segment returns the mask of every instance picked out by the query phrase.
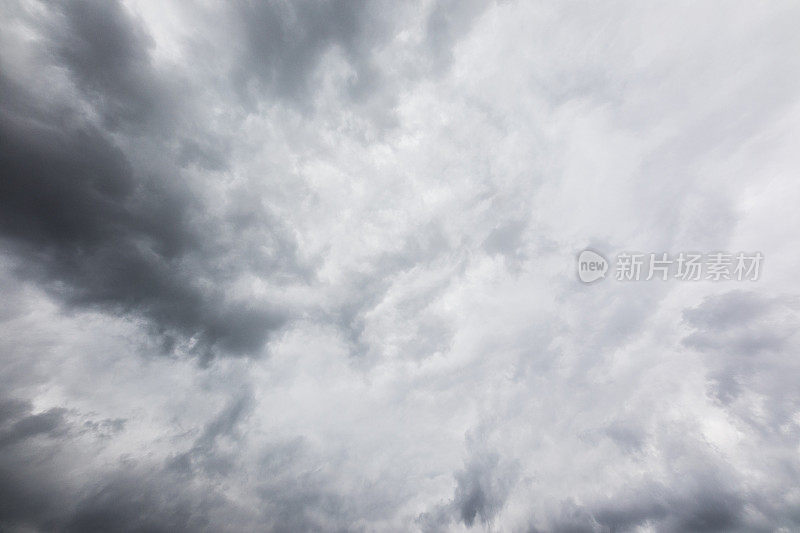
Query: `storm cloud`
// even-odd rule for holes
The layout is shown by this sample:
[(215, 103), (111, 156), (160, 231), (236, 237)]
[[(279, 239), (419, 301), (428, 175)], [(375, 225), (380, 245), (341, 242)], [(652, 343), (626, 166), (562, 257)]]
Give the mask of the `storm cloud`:
[[(10, 0), (0, 16), (0, 529), (11, 531), (790, 531), (800, 528), (800, 390), (797, 184), (800, 66), (797, 6), (790, 3), (619, 4), (498, 2), (240, 1), (220, 3)], [(756, 281), (617, 281), (613, 268), (593, 285), (577, 281), (574, 258), (586, 248), (612, 258), (620, 252), (760, 252), (765, 262)]]

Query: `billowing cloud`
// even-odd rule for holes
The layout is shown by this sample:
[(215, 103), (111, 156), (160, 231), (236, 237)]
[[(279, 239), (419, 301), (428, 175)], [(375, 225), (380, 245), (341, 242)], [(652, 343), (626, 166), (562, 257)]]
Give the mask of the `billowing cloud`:
[[(12, 531), (790, 531), (798, 529), (800, 414), (798, 347), (797, 151), (800, 75), (796, 6), (778, 3), (565, 5), (516, 2), (235, 2), (197, 4), (141, 0), (54, 2), (7, 1), (0, 25), (0, 528)], [(590, 286), (575, 279), (575, 257), (586, 248), (612, 259), (618, 252), (762, 252), (765, 261), (758, 281), (616, 281), (614, 268)]]

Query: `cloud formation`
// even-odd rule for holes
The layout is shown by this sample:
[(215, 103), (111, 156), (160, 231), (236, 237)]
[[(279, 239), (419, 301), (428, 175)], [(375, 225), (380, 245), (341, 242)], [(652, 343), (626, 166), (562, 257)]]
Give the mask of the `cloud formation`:
[[(200, 5), (142, 0), (53, 2), (7, 1), (0, 23), (0, 530), (27, 531), (787, 531), (798, 529), (800, 416), (796, 224), (800, 69), (795, 5), (778, 3), (565, 5), (516, 2), (236, 2)], [(761, 251), (765, 258), (762, 280), (747, 282), (577, 282), (575, 254), (588, 247), (603, 252)]]

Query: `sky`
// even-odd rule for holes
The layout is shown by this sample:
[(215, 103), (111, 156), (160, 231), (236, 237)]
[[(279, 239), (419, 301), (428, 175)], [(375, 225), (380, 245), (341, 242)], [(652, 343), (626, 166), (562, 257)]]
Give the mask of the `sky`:
[[(798, 249), (800, 141), (800, 3), (784, 1), (637, 2), (417, 1), (265, 1), (79, 0), (68, 2), (1, 0), (0, 22), (0, 531), (232, 531), (481, 531), (550, 532), (797, 531), (800, 527), (800, 253)], [(617, 280), (615, 257), (628, 253), (760, 253), (764, 260), (757, 280)], [(607, 276), (586, 284), (576, 275), (578, 253), (590, 248), (610, 263)]]

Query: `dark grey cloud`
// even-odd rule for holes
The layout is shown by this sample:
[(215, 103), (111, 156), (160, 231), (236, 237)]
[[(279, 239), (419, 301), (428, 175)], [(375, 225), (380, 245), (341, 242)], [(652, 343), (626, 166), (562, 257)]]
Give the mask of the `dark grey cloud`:
[[(191, 429), (192, 439), (186, 451), (161, 462), (148, 457), (123, 457), (80, 480), (79, 490), (72, 484), (78, 480), (63, 477), (82, 447), (108, 446), (108, 435), (126, 431), (124, 422), (117, 420), (96, 420), (79, 415), (67, 418), (65, 409), (57, 408), (34, 414), (28, 402), (13, 400), (0, 401), (0, 411), (7, 420), (0, 428), (0, 445), (3, 449), (0, 466), (0, 528), (46, 531), (246, 531), (349, 530), (358, 512), (358, 503), (352, 502), (310, 461), (302, 438), (260, 444), (256, 461), (244, 463), (241, 456), (247, 419), (252, 415), (253, 395), (245, 392), (234, 395), (201, 427)], [(228, 493), (226, 487), (242, 482), (243, 477), (251, 478), (258, 505), (254, 507)]]
[[(218, 277), (206, 262), (205, 251), (216, 237), (205, 235), (198, 205), (178, 166), (173, 168), (174, 175), (146, 175), (136, 169), (110, 133), (80, 117), (75, 107), (62, 107), (38, 100), (5, 75), (0, 120), (2, 180), (0, 184), (0, 232), (21, 258), (20, 271), (27, 276), (37, 276), (69, 305), (95, 306), (148, 319), (154, 331), (163, 334), (168, 350), (174, 337), (199, 337), (195, 351), (207, 358), (217, 352), (253, 353), (261, 347), (269, 332), (286, 320), (281, 312), (256, 303), (226, 302), (221, 288), (201, 288), (196, 281), (199, 275)], [(88, 100), (114, 128), (144, 120), (152, 112), (162, 125), (165, 91), (152, 81), (148, 61), (148, 40), (143, 30), (114, 2), (66, 4), (54, 21), (67, 20), (50, 33), (56, 60), (62, 61), (77, 85), (86, 91)]]
[(33, 412), (33, 406), (29, 401), (12, 398), (3, 398), (0, 402), (0, 484), (0, 527), (7, 528), (22, 527), (37, 527), (41, 529), (51, 529), (55, 526), (51, 521), (58, 512), (61, 502), (50, 480), (50, 465), (53, 448), (66, 442), (73, 428), (71, 423), (66, 416), (67, 410), (63, 408), (54, 408), (38, 413)]
[(470, 28), (473, 22), (487, 7), (488, 2), (483, 2), (470, 0), (462, 2), (445, 0), (435, 3), (426, 21), (426, 40), (432, 58), (431, 67), (434, 72), (440, 73), (445, 70), (452, 60), (452, 47)]
[(781, 303), (780, 299), (773, 298), (750, 291), (734, 290), (707, 298), (702, 304), (694, 308), (684, 311), (683, 316), (687, 323), (696, 328), (701, 328), (708, 331), (716, 331), (727, 329), (745, 327), (755, 321), (772, 307)]
[(55, 3), (51, 21), (54, 26), (49, 32), (51, 60), (68, 68), (73, 80), (102, 114), (105, 124), (113, 129), (140, 126), (150, 120), (158, 119), (160, 127), (167, 124), (165, 115), (170, 114), (179, 103), (166, 83), (151, 66), (150, 57), (153, 41), (141, 24), (130, 16), (121, 3), (83, 0), (60, 5)]
[(514, 471), (499, 467), (499, 457), (489, 452), (475, 455), (463, 471), (456, 473), (457, 485), (453, 503), (458, 512), (458, 516), (465, 525), (472, 526), (478, 518), (483, 524), (491, 524), (492, 520), (501, 510), (509, 490), (514, 481)]
[[(186, 96), (199, 94), (201, 82), (157, 67), (152, 58), (155, 42), (140, 20), (119, 3), (86, 1), (63, 4), (46, 4), (36, 16), (22, 8), (20, 17), (42, 32), (41, 46), (34, 51), (41, 65), (63, 68), (83, 100), (50, 102), (28, 92), (5, 73), (2, 80), (2, 170), (0, 230), (22, 262), (20, 270), (43, 280), (70, 305), (91, 306), (144, 318), (162, 338), (167, 352), (191, 339), (192, 350), (206, 359), (218, 353), (257, 353), (271, 333), (287, 321), (288, 312), (264, 301), (232, 301), (225, 293), (224, 284), (249, 266), (265, 277), (307, 277), (312, 270), (293, 259), (295, 247), (291, 233), (246, 191), (220, 217), (208, 217), (208, 210), (186, 175), (189, 164), (212, 172), (228, 169), (230, 136), (197, 128)], [(328, 3), (304, 2), (295, 4), (239, 2), (226, 15), (238, 55), (230, 66), (233, 80), (239, 80), (239, 91), (261, 99), (271, 95), (300, 104), (310, 100), (311, 81), (324, 54), (333, 48), (342, 51), (355, 68), (355, 84), (362, 87), (377, 75), (370, 55), (398, 30), (387, 17), (390, 7), (358, 2)], [(132, 142), (145, 138), (162, 149), (159, 170), (144, 169), (129, 157)], [(227, 99), (226, 86), (210, 84), (201, 89)], [(262, 257), (264, 233), (278, 244), (267, 257)], [(82, 105), (99, 113), (99, 124), (85, 118)]]
[(120, 472), (106, 482), (95, 492), (79, 503), (74, 515), (66, 523), (58, 525), (60, 530), (77, 532), (88, 531), (122, 531), (131, 532), (150, 531), (154, 532), (185, 531), (205, 530), (209, 525), (203, 514), (205, 502), (199, 501), (194, 502), (187, 497), (179, 485), (166, 490), (160, 476), (152, 479)]
[(727, 474), (711, 463), (693, 465), (692, 470), (683, 472), (681, 478), (664, 483), (653, 480), (627, 487), (619, 492), (612, 498), (606, 497), (590, 503), (579, 503), (571, 499), (561, 502), (557, 510), (550, 519), (546, 531), (569, 532), (619, 532), (636, 531), (644, 527), (665, 532), (693, 531), (702, 532), (766, 530), (754, 522), (747, 522), (745, 506), (748, 498), (740, 488), (725, 483)]
[(487, 450), (479, 437), (471, 436), (466, 441), (471, 453), (463, 468), (454, 473), (455, 488), (452, 500), (441, 504), (419, 515), (415, 520), (423, 531), (439, 531), (448, 530), (455, 523), (460, 523), (467, 527), (480, 524), (484, 527), (492, 527), (495, 517), (502, 511), (509, 493), (518, 481), (518, 465), (513, 461), (504, 460), (495, 452)]
[[(0, 423), (3, 428), (0, 432), (0, 448), (17, 444), (27, 439), (39, 436), (52, 438), (57, 437), (66, 430), (65, 414), (66, 410), (62, 408), (53, 408), (42, 413), (34, 414), (28, 414), (32, 408), (29, 402), (13, 399), (7, 399), (0, 402)], [(14, 420), (13, 423), (2, 423), (9, 420)], [(18, 416), (24, 414), (26, 416)]]
[(731, 403), (744, 392), (756, 390), (773, 398), (769, 405), (770, 410), (775, 408), (774, 415), (784, 419), (790, 416), (800, 399), (785, 377), (794, 373), (797, 366), (793, 358), (786, 355), (797, 350), (797, 298), (789, 296), (771, 296), (752, 291), (735, 290), (708, 297), (698, 305), (683, 312), (683, 318), (693, 331), (683, 339), (682, 344), (702, 354), (713, 372), (715, 394), (722, 402)]
[(375, 57), (403, 28), (404, 19), (421, 10), (420, 6), (356, 0), (318, 2), (304, 1), (291, 3), (242, 1), (234, 3), (231, 30), (242, 35), (245, 43), (231, 70), (238, 92), (249, 105), (257, 103), (267, 93), (305, 110), (312, 106), (315, 86), (321, 79), (316, 75), (323, 57), (330, 52), (340, 53), (352, 70), (342, 90), (343, 100), (356, 104), (367, 103), (375, 97), (391, 103), (395, 98), (386, 99), (384, 93), (396, 91), (389, 83), (402, 87), (408, 80), (393, 78), (392, 70), (400, 69), (402, 73), (414, 79), (430, 74), (437, 75), (446, 71), (451, 63), (451, 49), (460, 38), (467, 33), (473, 20), (490, 5), (486, 2), (454, 2), (438, 1), (433, 4), (425, 20), (424, 39), (414, 51), (418, 64), (380, 65)]
[(104, 134), (87, 124), (68, 127), (36, 122), (9, 113), (7, 108), (0, 125), (4, 148), (2, 156), (2, 232), (25, 260), (24, 274), (39, 276), (70, 305), (101, 306), (118, 312), (142, 315), (165, 334), (200, 335), (202, 347), (240, 353), (259, 349), (269, 331), (284, 321), (278, 312), (268, 309), (225, 303), (220, 293), (199, 287), (193, 279), (205, 269), (195, 258), (202, 253), (202, 237), (189, 223), (190, 200), (186, 189), (163, 181), (137, 177), (124, 155)]
[[(5, 420), (0, 429), (0, 445), (3, 449), (0, 473), (0, 527), (54, 531), (194, 531), (219, 528), (211, 523), (208, 511), (234, 512), (225, 497), (213, 490), (198, 490), (191, 485), (194, 475), (187, 476), (168, 465), (161, 466), (125, 460), (102, 472), (94, 479), (87, 479), (77, 492), (63, 476), (64, 469), (69, 467), (69, 454), (76, 453), (79, 448), (107, 438), (124, 430), (124, 421), (87, 419), (81, 424), (85, 416), (67, 417), (67, 409), (57, 408), (34, 414), (29, 402), (5, 398), (0, 404), (0, 412)], [(206, 427), (198, 441), (203, 457), (209, 462), (214, 462), (214, 451), (207, 443), (224, 433), (229, 435), (243, 400), (234, 398), (229, 407), (225, 409)]]
[(632, 497), (627, 501), (621, 501), (616, 504), (611, 503), (592, 511), (577, 506), (573, 503), (566, 504), (560, 516), (553, 521), (551, 531), (562, 533), (625, 532), (634, 531), (642, 527), (655, 527), (657, 531), (685, 531), (708, 532), (731, 531), (751, 531), (750, 527), (742, 522), (741, 515), (743, 511), (741, 500), (734, 496), (714, 493), (710, 494), (699, 494), (692, 498), (679, 497), (660, 499), (652, 499)]
[(388, 6), (359, 1), (312, 2), (306, 1), (291, 3), (243, 1), (236, 3), (234, 8), (236, 29), (240, 27), (245, 40), (245, 45), (234, 74), (244, 96), (263, 95), (265, 89), (284, 99), (300, 104), (306, 104), (310, 95), (312, 75), (324, 54), (333, 47), (340, 49), (355, 68), (355, 83), (366, 84), (365, 78), (375, 74), (369, 63), (369, 46), (381, 35), (390, 35), (377, 15)]

